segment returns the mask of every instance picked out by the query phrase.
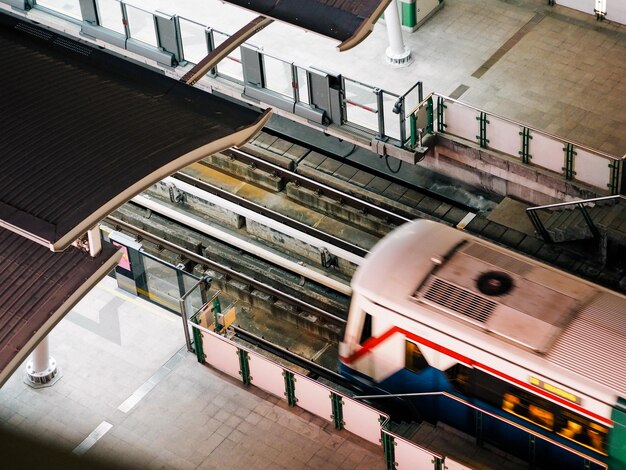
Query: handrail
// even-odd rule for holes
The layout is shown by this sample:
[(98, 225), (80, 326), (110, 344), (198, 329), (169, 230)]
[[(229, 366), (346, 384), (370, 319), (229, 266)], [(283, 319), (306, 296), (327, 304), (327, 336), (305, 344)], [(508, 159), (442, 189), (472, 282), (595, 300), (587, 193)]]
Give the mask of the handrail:
[(557, 441), (538, 432), (527, 428), (515, 422), (483, 409), (467, 401), (448, 392), (442, 391), (436, 391), (434, 392), (423, 392), (396, 394), (370, 395), (352, 396), (353, 399), (389, 398), (418, 396), (427, 396), (438, 395), (450, 398), (462, 404), (499, 420), (509, 425), (517, 428), (535, 436), (551, 444), (561, 448), (602, 467), (608, 470), (608, 465), (576, 449), (572, 449)]
[(527, 128), (536, 133), (564, 142), (571, 143), (576, 147), (607, 158), (617, 161), (621, 161), (626, 159), (626, 155), (619, 157), (612, 155), (600, 150), (596, 149), (590, 147), (572, 140), (564, 138), (514, 120), (489, 111), (485, 111), (485, 110), (461, 101), (433, 91), (429, 96), (437, 96), (443, 98), (444, 100), (456, 103), (479, 112), (483, 112), (488, 115), (512, 124)]
[[(390, 416), (383, 412), (367, 404), (360, 403), (358, 400), (359, 396), (351, 396), (322, 382), (316, 381), (319, 386), (332, 394), (336, 394), (346, 399), (353, 400), (360, 405), (371, 410), (380, 416), (379, 424), (381, 432), (387, 434), (404, 441), (441, 461), (445, 460), (445, 456), (420, 445), (406, 440), (395, 432), (387, 429), (387, 425), (391, 422)], [(294, 374), (312, 380), (314, 380), (294, 370), (273, 358), (260, 354), (258, 351), (239, 343), (234, 343), (229, 339), (198, 324), (189, 319), (186, 325), (217, 338), (222, 341), (235, 345), (239, 349), (243, 350), (254, 356), (258, 356), (284, 370), (288, 370)], [(281, 350), (279, 351), (292, 358), (297, 356), (293, 353), (273, 345), (276, 351)], [(295, 364), (307, 368), (311, 366), (303, 363), (308, 361), (300, 358)], [(312, 363), (316, 368), (321, 366)], [(244, 330), (234, 327), (241, 332)], [(247, 332), (246, 335), (254, 336)], [(268, 343), (264, 339), (263, 342)]]
[(564, 208), (573, 205), (580, 209), (584, 219), (592, 234), (595, 239), (600, 238), (600, 233), (592, 219), (584, 206), (591, 203), (619, 199), (626, 200), (626, 196), (620, 195), (612, 195), (581, 200), (569, 201), (545, 205), (526, 208), (526, 213), (533, 225), (535, 229), (547, 243), (553, 243), (554, 241), (537, 213), (538, 210), (552, 209), (557, 208)]
[(622, 199), (626, 200), (626, 196), (622, 195), (612, 195), (610, 196), (605, 196), (581, 200), (569, 201), (539, 206), (531, 207), (527, 208), (526, 211), (532, 211), (542, 209), (548, 209), (558, 207), (564, 207), (570, 205), (583, 204), (606, 200), (617, 199)]

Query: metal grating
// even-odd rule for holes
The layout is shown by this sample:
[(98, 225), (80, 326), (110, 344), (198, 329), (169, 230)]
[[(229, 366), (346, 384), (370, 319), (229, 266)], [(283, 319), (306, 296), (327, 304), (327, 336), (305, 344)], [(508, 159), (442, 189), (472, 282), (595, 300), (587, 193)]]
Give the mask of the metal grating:
[(53, 44), (78, 53), (85, 56), (89, 56), (93, 50), (89, 47), (83, 46), (72, 40), (68, 40), (64, 38), (58, 37), (53, 40)]
[(533, 265), (527, 262), (512, 257), (483, 245), (475, 243), (470, 243), (459, 251), (497, 267), (520, 276), (524, 276), (528, 272), (533, 269)]
[(464, 316), (481, 323), (485, 323), (498, 304), (490, 300), (475, 294), (470, 291), (445, 281), (434, 276), (427, 286), (423, 296), (424, 299), (441, 306), (453, 312), (458, 313)]
[(19, 31), (27, 33), (33, 36), (47, 41), (51, 39), (54, 35), (51, 33), (40, 28), (37, 28), (24, 23), (19, 23), (15, 25), (15, 29)]

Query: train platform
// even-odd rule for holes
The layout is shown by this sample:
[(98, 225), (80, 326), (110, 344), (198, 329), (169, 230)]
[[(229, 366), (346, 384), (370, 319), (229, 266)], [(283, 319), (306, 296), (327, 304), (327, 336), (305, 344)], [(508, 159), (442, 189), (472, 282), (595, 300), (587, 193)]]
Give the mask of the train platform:
[(2, 437), (2, 466), (9, 468), (31, 468), (46, 461), (46, 468), (164, 468), (187, 469), (250, 468), (385, 469), (382, 449), (347, 432), (335, 430), (332, 424), (255, 387), (247, 388), (224, 374), (198, 363), (195, 355), (186, 351), (180, 317), (118, 289), (115, 279), (107, 277), (92, 290), (50, 334), (51, 353), (61, 368), (62, 378), (51, 387), (35, 389), (23, 383), (23, 365), (0, 390), (0, 433)]
[[(274, 22), (249, 40), (250, 44), (261, 46), (264, 53), (305, 66), (311, 66), (398, 94), (404, 93), (418, 81), (423, 81), (425, 94), (438, 92), (490, 112), (618, 157), (626, 155), (626, 106), (626, 26), (608, 21), (599, 22), (592, 16), (559, 5), (548, 6), (546, 0), (445, 0), (444, 7), (416, 31), (403, 33), (404, 42), (412, 51), (414, 61), (407, 67), (393, 68), (385, 63), (385, 50), (388, 46), (385, 23), (377, 22), (373, 32), (361, 44), (346, 52), (337, 52), (336, 41), (283, 24)], [(188, 0), (174, 4), (168, 0), (134, 0), (133, 4), (152, 10), (171, 12), (231, 34), (255, 17), (254, 13), (214, 0)]]

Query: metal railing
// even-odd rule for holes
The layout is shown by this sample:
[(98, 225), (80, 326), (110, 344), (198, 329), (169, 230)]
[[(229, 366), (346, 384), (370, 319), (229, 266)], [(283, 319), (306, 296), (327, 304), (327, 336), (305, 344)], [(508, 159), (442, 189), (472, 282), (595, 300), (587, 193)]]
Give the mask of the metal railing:
[(595, 223), (585, 207), (595, 207), (599, 203), (617, 201), (618, 203), (626, 199), (624, 195), (609, 196), (557, 203), (527, 208), (526, 213), (533, 225), (537, 233), (541, 235), (544, 240), (548, 243), (554, 243), (553, 239), (540, 217), (539, 211), (544, 210), (550, 210), (567, 209), (571, 207), (581, 211), (583, 217), (594, 238), (598, 239), (601, 235)]
[(575, 180), (593, 187), (601, 191), (608, 191), (613, 195), (623, 193), (624, 163), (626, 156), (618, 157), (560, 137), (494, 113), (490, 113), (476, 107), (438, 93), (431, 93), (409, 112), (410, 118), (417, 124), (411, 127), (411, 135), (407, 146), (414, 149), (418, 144), (417, 131), (445, 134), (457, 137), (476, 143), (481, 147), (498, 152), (517, 159), (522, 163), (539, 167), (559, 174), (566, 180)]
[[(436, 391), (434, 392), (426, 392), (378, 395), (368, 395), (354, 396), (351, 398), (360, 400), (369, 399), (402, 398), (436, 396), (440, 396), (457, 402), (484, 415), (488, 416), (524, 432), (549, 444), (560, 448), (582, 459), (599, 466), (604, 469), (608, 469), (608, 465), (603, 462), (592, 457), (587, 454), (567, 446), (543, 434), (521, 425), (511, 420), (484, 409), (466, 400), (448, 392), (442, 391)], [(479, 436), (474, 436), (479, 440)]]

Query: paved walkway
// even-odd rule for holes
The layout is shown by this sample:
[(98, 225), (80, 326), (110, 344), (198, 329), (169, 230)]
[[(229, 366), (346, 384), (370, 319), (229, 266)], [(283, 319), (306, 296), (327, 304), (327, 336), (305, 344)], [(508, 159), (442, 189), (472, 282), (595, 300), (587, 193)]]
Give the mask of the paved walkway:
[[(272, 24), (251, 39), (250, 43), (262, 46), (266, 53), (306, 66), (310, 65), (400, 94), (422, 79), (426, 93), (434, 91), (455, 97), (486, 110), (617, 156), (626, 155), (626, 26), (606, 21), (598, 22), (594, 17), (560, 6), (548, 7), (545, 0), (445, 0), (445, 6), (415, 33), (404, 33), (405, 43), (412, 49), (415, 61), (406, 68), (393, 69), (384, 63), (384, 52), (388, 44), (385, 23), (378, 23), (373, 32), (362, 44), (342, 54), (336, 51), (337, 42), (278, 22)], [(213, 0), (186, 0), (175, 4), (169, 0), (136, 0), (132, 3), (154, 10), (172, 11), (230, 34), (256, 16), (250, 12)]]
[[(52, 387), (34, 390), (22, 382), (22, 367), (0, 390), (0, 433), (15, 432), (75, 455), (79, 463), (63, 460), (56, 468), (89, 468), (93, 460), (104, 467), (172, 469), (301, 469), (384, 469), (383, 450), (344, 431), (336, 431), (331, 424), (300, 409), (288, 407), (284, 401), (253, 387), (246, 388), (231, 378), (199, 364), (194, 356), (181, 349), (184, 343), (180, 318), (118, 289), (113, 279), (106, 278), (86, 296), (51, 333), (51, 352), (62, 368), (63, 377)], [(12, 452), (3, 435), (2, 444), (2, 468), (29, 468), (47, 461), (45, 468), (51, 468), (49, 456), (30, 445), (30, 451)], [(6, 467), (9, 459), (15, 466)]]

